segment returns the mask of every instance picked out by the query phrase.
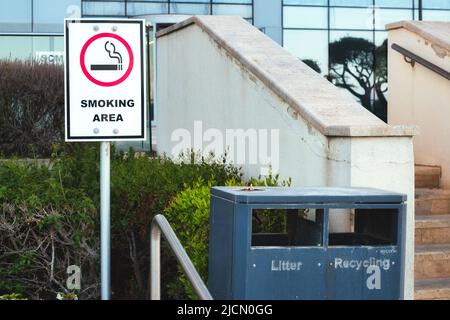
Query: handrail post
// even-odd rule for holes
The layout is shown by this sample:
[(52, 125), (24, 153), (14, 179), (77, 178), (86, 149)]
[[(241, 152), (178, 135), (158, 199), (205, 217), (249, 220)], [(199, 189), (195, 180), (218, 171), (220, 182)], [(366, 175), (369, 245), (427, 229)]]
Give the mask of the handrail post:
[(151, 226), (151, 256), (150, 260), (151, 266), (151, 296), (151, 300), (160, 300), (160, 243), (161, 233), (159, 228), (157, 224), (153, 222)]
[(159, 214), (154, 217), (151, 225), (150, 248), (151, 246), (150, 277), (150, 295), (152, 300), (160, 300), (160, 293), (161, 289), (160, 278), (160, 245), (161, 233), (163, 234), (194, 290), (197, 295), (203, 300), (212, 300), (213, 298), (194, 266), (169, 223), (164, 216)]

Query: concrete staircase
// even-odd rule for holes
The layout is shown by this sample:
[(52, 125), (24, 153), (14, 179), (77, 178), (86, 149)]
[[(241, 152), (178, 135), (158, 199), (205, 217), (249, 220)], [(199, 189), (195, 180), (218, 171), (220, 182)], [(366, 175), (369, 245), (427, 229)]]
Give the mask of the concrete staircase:
[(415, 278), (415, 299), (423, 300), (436, 299), (450, 299), (450, 190), (439, 189), (441, 171), (441, 167), (416, 165), (415, 170), (415, 183), (416, 187), (415, 204)]

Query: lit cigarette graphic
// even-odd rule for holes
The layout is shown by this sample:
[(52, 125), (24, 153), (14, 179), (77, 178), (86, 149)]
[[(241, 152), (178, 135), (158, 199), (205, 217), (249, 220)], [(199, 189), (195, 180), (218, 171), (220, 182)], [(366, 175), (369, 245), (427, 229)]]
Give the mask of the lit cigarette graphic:
[(120, 64), (92, 64), (91, 66), (91, 70), (94, 71), (98, 70), (103, 71), (109, 71), (122, 70), (122, 65)]
[(121, 54), (117, 52), (115, 46), (112, 42), (108, 41), (106, 41), (104, 47), (105, 51), (108, 52), (109, 57), (113, 59), (117, 59), (118, 64), (91, 64), (91, 70), (93, 71), (97, 70), (98, 71), (113, 71), (122, 70), (122, 58)]

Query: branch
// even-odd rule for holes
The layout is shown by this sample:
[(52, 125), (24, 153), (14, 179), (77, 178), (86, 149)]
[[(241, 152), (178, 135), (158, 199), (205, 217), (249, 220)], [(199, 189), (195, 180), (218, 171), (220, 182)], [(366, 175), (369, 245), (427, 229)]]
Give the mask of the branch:
[(131, 236), (127, 235), (129, 244), (130, 258), (132, 262), (135, 275), (138, 286), (140, 291), (143, 292), (144, 288), (143, 280), (142, 277), (139, 264), (139, 260), (137, 256), (136, 249), (136, 243), (135, 239), (134, 230), (130, 231)]
[(364, 92), (366, 87), (367, 89), (367, 86), (365, 82), (366, 81), (364, 81), (359, 77), (352, 72), (351, 71), (346, 64), (344, 67), (345, 71), (347, 71), (360, 85), (364, 90)]
[(381, 88), (382, 87), (378, 85), (376, 86), (375, 87), (376, 93), (380, 101), (383, 105), (387, 106), (387, 101), (383, 91)]
[(51, 237), (51, 244), (52, 250), (50, 266), (50, 279), (53, 280), (54, 278), (54, 270), (55, 252), (55, 248), (54, 244), (53, 235)]

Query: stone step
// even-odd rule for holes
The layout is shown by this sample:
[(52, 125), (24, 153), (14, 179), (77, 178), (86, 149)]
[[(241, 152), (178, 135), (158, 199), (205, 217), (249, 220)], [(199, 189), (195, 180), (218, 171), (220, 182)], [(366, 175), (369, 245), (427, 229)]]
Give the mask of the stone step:
[(437, 166), (415, 165), (415, 184), (416, 188), (439, 188), (440, 183), (441, 171), (441, 167)]
[(441, 244), (450, 243), (450, 214), (446, 215), (417, 215), (415, 221), (415, 245), (430, 244)]
[(418, 280), (424, 279), (443, 278), (450, 278), (450, 244), (434, 244), (432, 245), (417, 245), (415, 249), (415, 279)]
[(440, 166), (430, 165), (424, 165), (416, 164), (415, 167), (415, 174), (418, 175), (440, 175), (441, 173), (441, 168)]
[(415, 299), (418, 300), (450, 300), (450, 278), (437, 278), (437, 279), (415, 280)]
[(415, 215), (429, 215), (438, 214), (436, 215), (450, 214), (450, 190), (437, 189), (423, 188), (416, 188), (415, 195)]

